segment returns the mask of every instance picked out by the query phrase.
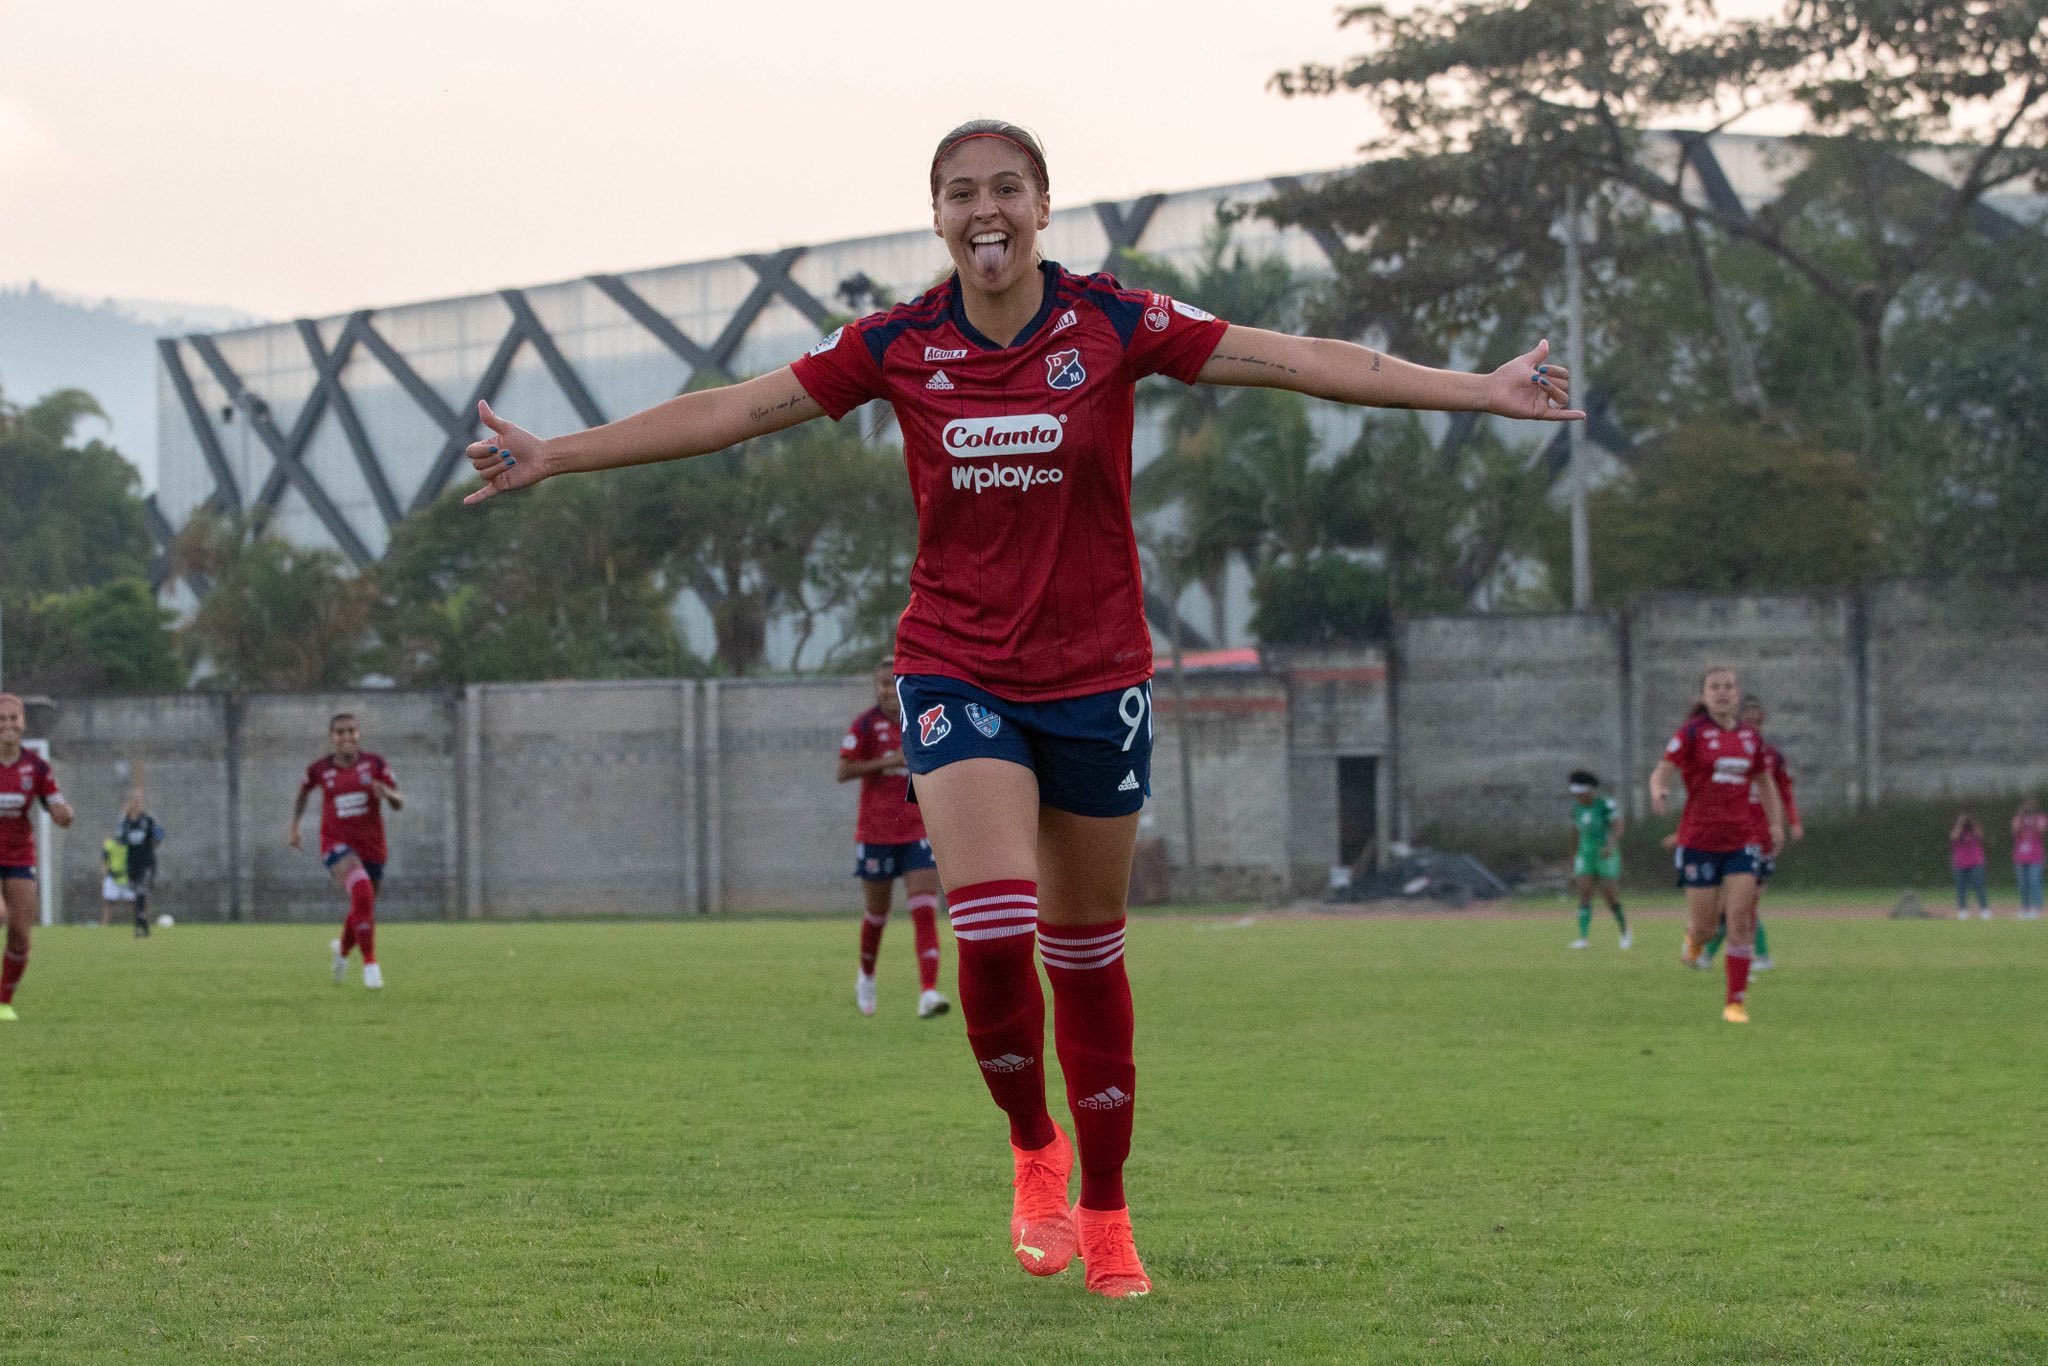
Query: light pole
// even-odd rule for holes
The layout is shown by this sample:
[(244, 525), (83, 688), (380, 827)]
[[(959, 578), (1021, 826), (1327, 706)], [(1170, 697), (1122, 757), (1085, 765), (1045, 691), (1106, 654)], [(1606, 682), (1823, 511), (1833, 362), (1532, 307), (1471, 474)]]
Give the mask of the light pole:
[[(1574, 612), (1590, 612), (1593, 598), (1585, 439), (1578, 422), (1565, 424), (1568, 459), (1572, 569), (1572, 598)], [(1588, 394), (1588, 378), (1584, 371), (1583, 273), (1580, 243), (1581, 223), (1576, 185), (1567, 185), (1564, 236), (1567, 316), (1566, 361), (1577, 396)]]

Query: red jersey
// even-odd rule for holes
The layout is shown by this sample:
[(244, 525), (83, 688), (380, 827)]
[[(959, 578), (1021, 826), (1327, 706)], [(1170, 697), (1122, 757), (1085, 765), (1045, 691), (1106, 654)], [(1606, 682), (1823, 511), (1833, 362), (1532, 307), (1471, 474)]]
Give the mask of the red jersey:
[(1108, 274), (1082, 277), (1045, 262), (1043, 307), (1019, 337), (1005, 346), (978, 333), (965, 316), (957, 275), (917, 300), (843, 326), (793, 365), (800, 384), (835, 420), (870, 399), (887, 399), (897, 416), (919, 521), (911, 600), (899, 623), (896, 671), (958, 678), (1017, 702), (1053, 700), (1126, 687), (1150, 678), (1152, 655), (1130, 508), (1135, 383), (1156, 372), (1191, 384), (1220, 341), (1227, 324), (1189, 306), (1150, 292), (1122, 290)]
[(39, 755), (24, 748), (16, 761), (0, 767), (0, 866), (35, 867), (37, 859), (32, 816), (38, 802), (45, 808), (62, 797), (50, 765)]
[[(900, 844), (924, 840), (926, 834), (918, 808), (907, 800), (909, 779), (907, 770), (896, 772), (873, 772), (862, 777), (856, 831), (857, 842), (872, 844)], [(865, 762), (902, 749), (900, 728), (879, 706), (862, 713), (852, 724), (841, 743), (842, 758)]]
[(1757, 786), (1767, 777), (1776, 788), (1784, 808), (1786, 828), (1798, 822), (1797, 808), (1793, 796), (1793, 784), (1780, 753), (1766, 741), (1762, 744), (1758, 759), (1758, 783), (1752, 783), (1750, 797), (1750, 841), (1764, 846), (1768, 854), (1776, 855), (1780, 850), (1772, 844), (1767, 814)]
[(341, 766), (330, 753), (308, 765), (301, 793), (318, 788), (323, 792), (320, 828), (320, 843), (323, 856), (337, 846), (348, 846), (367, 864), (388, 862), (381, 801), (372, 789), (373, 782), (396, 789), (396, 777), (381, 756), (362, 750), (352, 765)]
[(1666, 756), (1680, 771), (1686, 787), (1686, 799), (1678, 834), (1681, 847), (1718, 852), (1739, 850), (1753, 843), (1750, 821), (1750, 790), (1763, 744), (1759, 732), (1741, 723), (1724, 729), (1705, 713), (1689, 718), (1668, 742)]

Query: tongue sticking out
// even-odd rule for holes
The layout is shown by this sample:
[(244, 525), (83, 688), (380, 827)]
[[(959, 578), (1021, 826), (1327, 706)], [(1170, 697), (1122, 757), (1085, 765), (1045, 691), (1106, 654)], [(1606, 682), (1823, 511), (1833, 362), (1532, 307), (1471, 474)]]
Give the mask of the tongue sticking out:
[(1003, 262), (1008, 243), (1004, 242), (981, 243), (972, 245), (973, 261), (978, 270), (992, 273), (999, 270)]

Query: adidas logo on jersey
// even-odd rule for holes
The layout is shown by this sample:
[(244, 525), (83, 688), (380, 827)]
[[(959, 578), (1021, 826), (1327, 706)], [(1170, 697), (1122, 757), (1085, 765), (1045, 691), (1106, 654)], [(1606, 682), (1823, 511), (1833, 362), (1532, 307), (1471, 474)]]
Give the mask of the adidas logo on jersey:
[(1135, 776), (1135, 771), (1127, 771), (1126, 776), (1118, 786), (1117, 791), (1124, 792), (1138, 790), (1140, 785)]
[(927, 381), (924, 387), (928, 390), (939, 391), (950, 391), (957, 388), (942, 369), (934, 373)]
[(1095, 1110), (1110, 1110), (1130, 1103), (1131, 1096), (1114, 1085), (1074, 1103), (1080, 1108)]
[(979, 1060), (979, 1065), (986, 1071), (997, 1073), (1012, 1073), (1030, 1066), (1035, 1062), (1035, 1058), (1023, 1057), (1012, 1053), (993, 1058)]

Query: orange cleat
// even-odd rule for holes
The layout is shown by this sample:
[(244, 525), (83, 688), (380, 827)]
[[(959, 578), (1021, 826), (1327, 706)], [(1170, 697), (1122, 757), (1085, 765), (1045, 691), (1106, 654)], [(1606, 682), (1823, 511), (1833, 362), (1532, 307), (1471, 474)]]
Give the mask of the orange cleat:
[(1721, 1016), (1725, 1022), (1736, 1024), (1747, 1024), (1751, 1022), (1744, 1003), (1731, 1002), (1725, 1005)]
[(1074, 1154), (1066, 1136), (1055, 1126), (1055, 1141), (1040, 1150), (1028, 1151), (1012, 1147), (1015, 1168), (1013, 1208), (1010, 1229), (1014, 1255), (1025, 1271), (1036, 1276), (1052, 1276), (1065, 1269), (1077, 1251), (1078, 1237), (1067, 1201)]
[(1128, 1208), (1111, 1211), (1097, 1211), (1076, 1206), (1072, 1214), (1080, 1235), (1081, 1255), (1086, 1267), (1086, 1288), (1088, 1292), (1112, 1298), (1134, 1298), (1148, 1294), (1152, 1286), (1135, 1249)]

